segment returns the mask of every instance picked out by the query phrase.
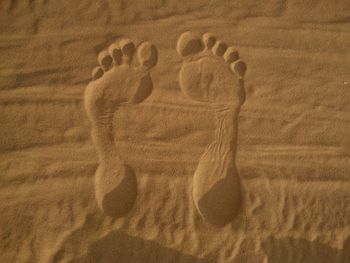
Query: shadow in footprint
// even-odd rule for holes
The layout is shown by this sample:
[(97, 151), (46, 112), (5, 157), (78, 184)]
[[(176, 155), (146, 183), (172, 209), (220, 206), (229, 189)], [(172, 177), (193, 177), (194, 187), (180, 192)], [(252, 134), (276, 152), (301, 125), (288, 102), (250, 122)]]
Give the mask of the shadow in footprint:
[(316, 241), (310, 241), (303, 239), (298, 239), (288, 238), (278, 239), (271, 237), (264, 242), (262, 246), (268, 258), (268, 263), (278, 263), (282, 262), (287, 263), (309, 263), (313, 262), (324, 263), (341, 263), (350, 262), (350, 238), (345, 243), (343, 249), (340, 250), (326, 245)]
[(209, 261), (180, 253), (178, 251), (161, 246), (155, 242), (128, 235), (119, 231), (112, 231), (109, 235), (94, 243), (89, 247), (87, 255), (84, 257), (69, 262), (72, 263), (89, 263), (93, 262), (104, 263), (141, 263), (139, 262), (148, 263), (155, 263), (159, 262), (164, 263), (209, 263)]
[(109, 216), (114, 218), (118, 218), (124, 216), (132, 208), (137, 196), (137, 187), (136, 176), (134, 171), (129, 165), (125, 165), (125, 172), (124, 177), (120, 184), (113, 190), (105, 195), (102, 202), (103, 211)]

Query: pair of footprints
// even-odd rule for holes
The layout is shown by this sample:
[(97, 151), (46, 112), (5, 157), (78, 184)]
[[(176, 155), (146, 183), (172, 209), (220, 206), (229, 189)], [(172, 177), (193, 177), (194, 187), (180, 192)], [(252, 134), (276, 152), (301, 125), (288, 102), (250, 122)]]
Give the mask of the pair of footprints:
[[(211, 223), (217, 225), (224, 225), (230, 222), (238, 213), (241, 203), (241, 193), (240, 182), (235, 163), (235, 157), (237, 141), (237, 121), (239, 110), (245, 99), (245, 95), (243, 79), (246, 69), (246, 65), (239, 57), (237, 50), (216, 39), (212, 34), (206, 33), (202, 36), (189, 31), (182, 33), (178, 40), (176, 50), (184, 60), (179, 75), (179, 81), (182, 91), (191, 98), (198, 101), (206, 102), (212, 109), (215, 114), (217, 122), (214, 140), (207, 147), (199, 161), (193, 180), (193, 199), (196, 207), (201, 216)], [(100, 65), (93, 70), (92, 76), (93, 80), (89, 83), (85, 91), (85, 107), (92, 126), (92, 138), (98, 152), (99, 162), (95, 177), (95, 192), (98, 204), (105, 214), (114, 217), (124, 216), (132, 207), (137, 195), (137, 185), (136, 178), (133, 172), (121, 159), (114, 141), (113, 116), (116, 110), (122, 105), (142, 102), (151, 94), (153, 87), (150, 71), (157, 63), (158, 55), (157, 48), (149, 42), (143, 42), (137, 47), (128, 38), (123, 38), (98, 55), (98, 60)]]

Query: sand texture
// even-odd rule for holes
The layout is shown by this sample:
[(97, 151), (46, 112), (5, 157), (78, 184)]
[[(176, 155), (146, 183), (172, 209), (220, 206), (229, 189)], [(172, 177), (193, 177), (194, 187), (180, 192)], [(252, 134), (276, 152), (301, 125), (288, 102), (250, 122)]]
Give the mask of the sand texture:
[(1, 0), (0, 8), (0, 263), (290, 263), (350, 263), (350, 2), (345, 0), (268, 0), (264, 1), (210, 0), (115, 0)]

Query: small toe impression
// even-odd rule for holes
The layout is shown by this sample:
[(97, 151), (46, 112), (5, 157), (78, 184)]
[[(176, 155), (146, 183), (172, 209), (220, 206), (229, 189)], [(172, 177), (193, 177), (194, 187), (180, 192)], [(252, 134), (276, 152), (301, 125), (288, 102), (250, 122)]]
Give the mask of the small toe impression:
[(122, 52), (129, 60), (131, 60), (135, 52), (135, 48), (136, 49), (134, 44), (131, 40), (127, 38), (124, 38), (119, 41), (119, 45)]
[(224, 54), (224, 60), (228, 63), (230, 64), (231, 63), (238, 60), (239, 58), (239, 54), (236, 48), (234, 47), (229, 47)]
[(219, 40), (219, 41), (216, 42), (212, 49), (213, 53), (218, 56), (223, 56), (226, 51), (228, 47), (225, 43)]
[(111, 56), (107, 50), (104, 50), (100, 52), (98, 56), (98, 61), (102, 67), (104, 71), (105, 71), (109, 70), (112, 66), (113, 60)]
[(235, 62), (230, 65), (231, 70), (235, 73), (241, 78), (243, 78), (246, 72), (247, 68), (246, 63), (241, 60), (239, 58), (239, 60)]
[(148, 69), (149, 69), (155, 66), (158, 60), (158, 51), (157, 49), (152, 43), (148, 42), (144, 42), (140, 44), (137, 51), (137, 56), (140, 63), (140, 64)]
[(113, 59), (115, 65), (120, 65), (122, 62), (122, 55), (123, 55), (120, 47), (117, 43), (113, 43), (108, 49), (109, 53)]
[(195, 33), (188, 31), (181, 34), (177, 42), (177, 46), (176, 49), (180, 56), (185, 57), (190, 55), (194, 55), (204, 50), (204, 44), (201, 38), (201, 36)]
[(215, 44), (216, 42), (216, 38), (213, 34), (208, 32), (203, 35), (203, 41), (205, 45), (208, 49), (212, 48)]
[(94, 68), (92, 72), (92, 79), (94, 80), (98, 79), (102, 77), (104, 73), (103, 69), (100, 67), (98, 66)]

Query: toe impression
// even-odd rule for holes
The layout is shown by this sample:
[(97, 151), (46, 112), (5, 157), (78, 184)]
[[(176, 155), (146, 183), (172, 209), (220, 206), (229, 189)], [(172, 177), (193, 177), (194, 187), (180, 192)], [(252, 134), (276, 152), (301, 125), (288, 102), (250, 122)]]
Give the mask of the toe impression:
[(224, 54), (224, 59), (227, 63), (231, 64), (233, 62), (237, 61), (239, 58), (239, 54), (236, 48), (234, 47), (229, 47)]
[(100, 67), (98, 66), (94, 68), (92, 72), (92, 79), (95, 80), (96, 80), (102, 77), (104, 73), (103, 69)]
[(126, 38), (122, 38), (119, 42), (119, 45), (122, 52), (124, 56), (124, 62), (130, 64), (132, 60), (133, 56), (135, 52), (135, 45), (130, 39)]
[(100, 52), (98, 56), (98, 61), (101, 66), (102, 67), (104, 71), (108, 71), (112, 66), (113, 60), (111, 56), (107, 50), (104, 50)]
[(113, 59), (115, 65), (120, 65), (122, 62), (122, 56), (123, 54), (120, 47), (117, 43), (113, 43), (108, 49), (109, 53)]
[(219, 41), (216, 42), (212, 49), (212, 51), (215, 55), (219, 56), (223, 56), (226, 51), (228, 47), (225, 43), (219, 40)]
[(204, 44), (202, 40), (200, 35), (197, 34), (190, 31), (188, 31), (181, 34), (177, 42), (177, 46), (176, 49), (180, 56), (185, 57), (192, 55), (194, 55), (204, 50)]
[(203, 34), (203, 41), (205, 45), (208, 48), (206, 49), (211, 49), (215, 44), (217, 40), (215, 36), (211, 33), (207, 32), (208, 33)]
[(246, 72), (247, 68), (246, 64), (240, 59), (230, 65), (231, 70), (235, 73), (241, 78), (243, 78)]
[(137, 56), (141, 66), (145, 67), (146, 69), (150, 69), (156, 65), (158, 60), (158, 51), (157, 49), (152, 43), (148, 42), (142, 42), (139, 46), (137, 52)]

